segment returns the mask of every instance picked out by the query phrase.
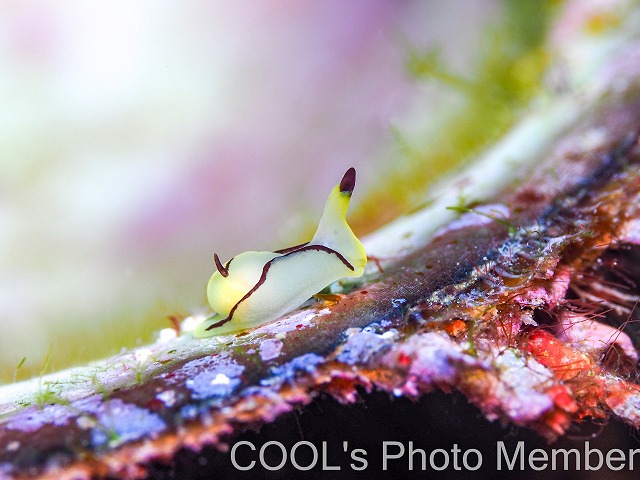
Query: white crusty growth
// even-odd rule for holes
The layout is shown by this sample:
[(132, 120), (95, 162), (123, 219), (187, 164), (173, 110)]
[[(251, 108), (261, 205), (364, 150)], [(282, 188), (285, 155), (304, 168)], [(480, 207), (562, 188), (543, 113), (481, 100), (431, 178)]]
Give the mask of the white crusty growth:
[(273, 252), (250, 251), (239, 254), (223, 265), (218, 256), (213, 255), (217, 270), (209, 281), (207, 289), (208, 301), (215, 313), (196, 328), (194, 334), (199, 337), (228, 334), (267, 323), (298, 307), (314, 294), (343, 277), (358, 277), (362, 275), (367, 259), (365, 250), (346, 222), (346, 215), (352, 192), (355, 186), (356, 173), (353, 167), (345, 173), (341, 182), (333, 188), (328, 198), (317, 230), (311, 241), (305, 244)]

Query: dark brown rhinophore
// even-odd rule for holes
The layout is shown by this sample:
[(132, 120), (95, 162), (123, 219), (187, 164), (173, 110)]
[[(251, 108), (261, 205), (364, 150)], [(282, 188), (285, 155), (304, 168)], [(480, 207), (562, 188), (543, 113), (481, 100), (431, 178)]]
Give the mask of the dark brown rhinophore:
[(352, 167), (347, 170), (342, 179), (340, 183), (340, 192), (345, 193), (351, 194), (355, 187), (356, 177), (356, 171), (354, 167)]
[(214, 255), (214, 260), (216, 267), (218, 271), (222, 276), (226, 278), (227, 277), (229, 273), (228, 268), (228, 264), (227, 262), (227, 267), (223, 266), (219, 258), (215, 252)]

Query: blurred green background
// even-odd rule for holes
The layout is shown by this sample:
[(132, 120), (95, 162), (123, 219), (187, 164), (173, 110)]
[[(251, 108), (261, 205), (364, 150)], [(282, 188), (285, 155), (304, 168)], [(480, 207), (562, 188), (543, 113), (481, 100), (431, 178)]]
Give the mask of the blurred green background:
[(327, 193), (350, 165), (359, 170), (351, 218), (360, 235), (421, 204), (426, 186), (440, 174), (467, 160), (504, 132), (539, 90), (549, 55), (542, 41), (555, 2), (512, 2), (496, 0), (327, 2), (299, 1), (253, 2), (189, 0), (185, 2), (9, 2), (0, 4), (0, 97), (2, 104), (0, 139), (0, 383), (106, 356), (123, 348), (150, 341), (157, 330), (170, 326), (167, 315), (206, 311), (205, 285), (213, 269), (212, 252), (225, 259), (243, 250), (282, 248), (306, 239), (318, 220)]

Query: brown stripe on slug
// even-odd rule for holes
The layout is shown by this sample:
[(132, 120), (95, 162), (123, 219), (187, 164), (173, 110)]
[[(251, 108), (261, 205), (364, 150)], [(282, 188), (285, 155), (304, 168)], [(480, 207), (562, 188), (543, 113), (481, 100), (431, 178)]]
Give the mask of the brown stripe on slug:
[[(336, 251), (330, 248), (323, 245), (306, 245), (292, 252), (288, 253), (283, 256), (287, 256), (291, 254), (304, 251), (311, 250), (323, 251), (330, 254), (335, 254), (342, 263), (348, 268), (353, 271), (354, 269), (353, 265), (349, 262), (346, 259), (343, 255)], [(282, 258), (281, 256), (276, 258)]]
[(355, 187), (356, 177), (356, 169), (352, 167), (347, 170), (342, 179), (340, 183), (340, 192), (351, 195), (351, 194)]
[(230, 316), (229, 316), (224, 319), (211, 325), (204, 330), (207, 331), (208, 331), (214, 328), (220, 327), (221, 326), (225, 324), (232, 319), (231, 318)]
[(228, 264), (227, 262), (227, 267), (224, 267), (221, 262), (217, 254), (215, 252), (214, 254), (214, 261), (217, 269), (222, 276), (226, 278), (226, 276), (227, 278), (229, 273), (228, 268)]
[(306, 242), (295, 246), (284, 248), (285, 249), (275, 250), (273, 253), (287, 254), (296, 251), (302, 247), (306, 246), (310, 242)]
[(264, 266), (260, 277), (258, 281), (247, 294), (244, 295), (231, 309), (229, 315), (225, 318), (211, 325), (204, 330), (208, 331), (221, 326), (231, 321), (234, 314), (239, 305), (253, 294), (266, 280), (268, 272), (274, 261), (279, 260), (291, 254), (309, 250), (323, 251), (330, 254), (335, 254), (342, 263), (353, 272), (354, 268), (345, 258), (342, 254), (330, 248), (323, 245), (305, 245), (280, 257), (277, 257), (267, 262)]
[[(268, 270), (269, 270), (274, 259), (272, 259), (264, 265), (261, 275), (258, 281), (251, 290), (244, 295), (231, 309), (229, 314), (226, 318), (215, 323), (206, 328), (205, 331), (222, 326), (232, 320), (233, 315), (235, 311), (238, 307), (240, 303), (248, 298), (266, 281)], [(281, 256), (276, 258), (282, 258)]]

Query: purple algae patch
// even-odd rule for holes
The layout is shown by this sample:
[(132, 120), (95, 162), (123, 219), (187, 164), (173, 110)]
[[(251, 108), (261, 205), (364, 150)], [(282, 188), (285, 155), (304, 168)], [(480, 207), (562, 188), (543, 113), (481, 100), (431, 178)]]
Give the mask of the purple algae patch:
[(298, 371), (302, 371), (308, 373), (313, 372), (318, 364), (324, 362), (324, 357), (313, 353), (307, 353), (295, 358), (289, 362), (282, 365), (271, 367), (271, 373), (274, 375), (259, 382), (263, 385), (274, 385), (293, 378)]
[(161, 432), (166, 428), (165, 422), (155, 413), (135, 405), (126, 403), (119, 399), (115, 399), (102, 402), (98, 405), (92, 404), (87, 405), (86, 412), (92, 414), (97, 421), (97, 425), (92, 431), (92, 444), (101, 445), (110, 441), (112, 444), (119, 444), (145, 437)]
[(6, 428), (12, 430), (17, 430), (25, 432), (34, 432), (45, 425), (49, 424), (57, 426), (62, 426), (67, 424), (71, 418), (78, 415), (77, 411), (67, 405), (54, 404), (52, 405), (47, 405), (42, 408), (35, 406), (29, 407), (15, 415), (6, 423)]
[(345, 344), (340, 347), (340, 351), (336, 358), (338, 361), (352, 365), (359, 363), (365, 364), (375, 355), (388, 349), (393, 343), (393, 338), (367, 331), (363, 331), (352, 335), (348, 338)]
[(280, 354), (283, 346), (283, 342), (277, 339), (268, 339), (260, 342), (260, 348), (259, 353), (262, 360), (265, 361), (277, 358)]
[[(244, 372), (245, 367), (225, 356), (214, 357), (215, 361), (206, 363), (206, 369), (199, 368), (200, 371), (190, 378), (187, 378), (185, 384), (187, 388), (191, 390), (195, 399), (204, 399), (214, 397), (223, 397), (232, 393), (241, 383), (240, 375)], [(185, 365), (181, 370), (184, 370), (186, 366), (190, 369), (196, 367), (196, 365), (189, 365), (204, 359), (199, 359)], [(197, 367), (202, 367), (202, 363), (198, 363)]]

